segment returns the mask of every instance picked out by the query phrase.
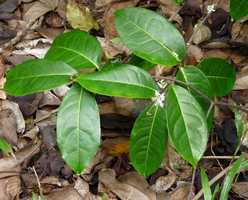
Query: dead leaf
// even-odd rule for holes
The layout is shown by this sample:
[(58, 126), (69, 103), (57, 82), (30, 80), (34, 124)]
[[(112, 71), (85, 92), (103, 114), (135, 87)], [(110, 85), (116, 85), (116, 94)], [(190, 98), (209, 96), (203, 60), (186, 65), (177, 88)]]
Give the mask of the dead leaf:
[(114, 170), (110, 169), (104, 169), (99, 172), (99, 181), (107, 187), (107, 189), (108, 189), (114, 193), (122, 200), (132, 199), (139, 200), (150, 200), (150, 198), (144, 193), (138, 189), (130, 185), (123, 183), (122, 183), (115, 178), (116, 175)]
[(175, 183), (176, 179), (176, 175), (172, 173), (169, 173), (169, 174), (165, 176), (161, 176), (156, 180), (155, 184), (154, 184), (150, 187), (157, 193), (161, 193), (166, 191), (167, 190)]
[(56, 192), (54, 192), (50, 194), (45, 196), (46, 200), (63, 200), (61, 199), (70, 200), (83, 200), (79, 194), (76, 190), (77, 189), (75, 189), (71, 187), (68, 187)]
[(15, 103), (7, 100), (3, 100), (5, 101), (0, 101), (0, 111), (7, 110), (11, 110), (11, 111), (15, 116), (15, 117), (17, 128), (16, 127), (17, 133), (23, 133), (25, 130), (25, 122), (22, 114), (19, 108), (18, 104)]
[(113, 13), (117, 10), (122, 8), (133, 7), (138, 3), (134, 0), (128, 0), (130, 1), (119, 2), (115, 2), (108, 6), (105, 11), (104, 16), (104, 34), (106, 39), (109, 40), (113, 39), (114, 38), (118, 36), (115, 26), (114, 20)]
[(26, 22), (31, 23), (35, 21), (42, 16), (48, 12), (51, 11), (55, 10), (59, 3), (59, 0), (51, 0), (53, 1), (47, 0), (38, 0), (40, 1), (35, 1), (31, 7), (29, 9), (24, 15), (23, 17)]
[(104, 140), (102, 144), (103, 150), (105, 150), (108, 155), (115, 156), (120, 156), (129, 152), (129, 138), (125, 137), (116, 137), (118, 138), (108, 139)]
[(41, 143), (39, 140), (36, 144), (32, 144), (32, 145), (21, 150), (15, 154), (15, 157), (8, 157), (0, 159), (0, 171), (1, 173), (12, 170), (25, 161), (29, 159), (37, 153), (39, 152)]
[(39, 105), (40, 108), (46, 106), (56, 106), (60, 105), (61, 102), (59, 98), (52, 93), (53, 92), (47, 91), (49, 92), (45, 92), (41, 101)]
[(240, 196), (244, 198), (248, 198), (248, 182), (237, 182), (233, 184), (232, 187), (232, 191), (239, 195)]
[(12, 200), (17, 199), (19, 198), (19, 194), (21, 189), (21, 184), (20, 177), (16, 176), (11, 176), (13, 177), (9, 177), (2, 179), (0, 179), (0, 199), (3, 200)]
[(88, 31), (93, 28), (97, 29), (98, 31), (99, 27), (99, 26), (93, 17), (88, 7), (84, 6), (81, 5), (76, 2), (76, 0), (69, 0), (66, 7), (66, 15), (67, 19), (73, 28), (75, 29), (77, 28), (83, 31)]
[(192, 39), (193, 43), (197, 45), (210, 39), (212, 34), (210, 28), (208, 26), (204, 25), (196, 25), (194, 28), (194, 33), (192, 37), (193, 37)]
[(18, 1), (20, 0), (5, 0), (4, 2), (0, 4), (0, 12), (7, 12), (11, 13), (12, 12), (16, 9), (20, 2)]
[(187, 53), (187, 57), (185, 61), (186, 64), (189, 65), (195, 65), (199, 63), (203, 57), (204, 56), (202, 51), (201, 48), (197, 47), (199, 46), (194, 45), (190, 45), (188, 48)]
[(129, 172), (119, 177), (118, 180), (122, 183), (124, 183), (132, 186), (136, 188), (144, 193), (148, 196), (150, 200), (156, 200), (156, 193), (151, 190), (149, 185), (145, 178), (137, 173), (138, 172)]
[(190, 183), (186, 183), (181, 185), (174, 191), (173, 191), (171, 195), (170, 200), (187, 200), (190, 193), (191, 188), (191, 184)]
[(243, 67), (240, 72), (239, 72), (237, 76), (235, 85), (234, 89), (237, 90), (244, 90), (248, 89), (248, 65), (244, 67)]

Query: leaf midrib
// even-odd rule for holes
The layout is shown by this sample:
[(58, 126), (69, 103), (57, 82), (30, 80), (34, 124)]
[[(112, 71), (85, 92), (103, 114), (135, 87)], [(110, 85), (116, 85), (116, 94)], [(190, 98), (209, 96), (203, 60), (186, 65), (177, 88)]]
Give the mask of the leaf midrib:
[(154, 124), (158, 110), (158, 106), (154, 106), (156, 107), (154, 114), (154, 116), (152, 120), (151, 127), (149, 132), (148, 143), (146, 152), (145, 165), (145, 173), (147, 172), (147, 168), (148, 164), (147, 163), (149, 155), (150, 144), (151, 142), (151, 138), (153, 131)]
[(81, 53), (72, 49), (66, 47), (60, 46), (54, 46), (53, 48), (63, 49), (68, 51), (72, 52), (81, 56), (85, 59), (89, 61), (91, 63), (98, 69), (99, 69), (99, 68), (98, 64), (93, 61), (93, 60)]
[(98, 82), (114, 83), (121, 84), (125, 85), (134, 86), (147, 89), (151, 90), (155, 92), (156, 90), (153, 88), (147, 86), (135, 84), (130, 84), (122, 82), (116, 81), (115, 82), (113, 81), (104, 80), (92, 79), (86, 79), (82, 78), (81, 80)]
[[(186, 135), (188, 139), (188, 141), (190, 141), (188, 134), (188, 129), (185, 122), (184, 115), (182, 111), (182, 109), (178, 100), (178, 97), (176, 93), (174, 88), (172, 88), (173, 90), (173, 92), (176, 97), (176, 99), (180, 112), (181, 113), (184, 124), (185, 129), (187, 134)], [(190, 142), (188, 142), (190, 146), (190, 151), (193, 159), (194, 159), (192, 149), (191, 143)]]
[[(181, 60), (180, 61), (179, 56), (180, 55), (176, 54), (176, 52), (172, 51), (169, 47), (166, 46), (158, 40), (154, 38), (151, 34), (141, 27), (136, 24), (128, 18), (128, 21), (140, 30), (142, 31), (146, 34), (156, 42), (162, 47), (168, 51), (170, 55), (176, 59), (176, 61), (180, 62)], [(177, 55), (176, 57), (175, 54)]]

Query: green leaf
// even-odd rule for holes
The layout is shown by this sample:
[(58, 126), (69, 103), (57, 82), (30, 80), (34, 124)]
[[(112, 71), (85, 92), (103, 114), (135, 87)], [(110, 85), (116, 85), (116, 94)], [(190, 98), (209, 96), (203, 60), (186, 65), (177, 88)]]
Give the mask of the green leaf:
[(95, 73), (89, 74), (83, 74), (79, 76), (76, 80), (81, 86), (92, 92), (104, 95), (113, 96), (125, 97), (134, 98), (150, 98), (154, 97), (157, 89), (157, 85), (149, 74), (145, 71), (137, 67), (130, 65), (126, 65), (112, 64), (111, 66), (107, 66), (103, 68), (103, 70)]
[(240, 141), (243, 135), (245, 130), (245, 126), (243, 121), (241, 111), (239, 110), (234, 110), (235, 116), (235, 124), (237, 132), (237, 135), (239, 138)]
[(166, 117), (164, 108), (162, 108), (158, 105), (150, 105), (142, 112), (136, 120), (131, 134), (130, 155), (131, 160), (132, 164), (137, 171), (144, 176), (148, 176), (155, 172), (159, 167), (164, 158), (165, 154), (165, 146), (167, 142), (166, 121)]
[[(190, 66), (183, 68), (179, 68), (179, 71), (177, 72), (176, 79), (183, 82), (187, 85), (181, 85), (189, 90), (190, 92), (196, 99), (201, 106), (205, 114), (206, 115), (207, 115), (211, 103), (205, 98), (202, 96), (204, 95), (208, 96), (211, 99), (214, 95), (212, 87), (207, 77), (202, 71), (195, 67), (190, 67)], [(212, 126), (213, 116), (213, 112), (211, 112), (208, 118), (208, 124), (209, 130)]]
[(82, 172), (90, 163), (94, 157), (97, 151), (100, 144), (100, 119), (97, 104), (93, 96), (86, 91), (78, 85), (74, 85), (65, 97), (59, 109), (57, 121), (57, 139), (58, 145), (62, 154), (63, 158), (70, 167), (77, 173)]
[(218, 58), (207, 58), (202, 61), (198, 66), (201, 71), (207, 76), (212, 86), (213, 90), (215, 96), (224, 96), (228, 94), (232, 90), (235, 83), (236, 75), (235, 69), (233, 65), (230, 64), (226, 61), (222, 59)]
[(71, 76), (75, 75), (77, 72), (72, 68), (66, 64), (62, 62), (45, 60), (46, 59), (40, 59), (38, 60), (30, 60), (16, 66), (7, 73), (7, 81), (5, 85), (5, 89), (9, 95), (16, 96), (20, 96), (43, 91), (58, 87), (71, 81)]
[(128, 63), (128, 64), (136, 66), (141, 68), (147, 71), (148, 71), (155, 67), (155, 64), (151, 63), (150, 62), (143, 59), (134, 55), (133, 54), (131, 58)]
[(212, 198), (212, 194), (211, 189), (209, 185), (209, 182), (208, 177), (204, 169), (201, 169), (201, 174), (200, 172), (201, 178), (201, 183), (204, 195), (204, 200), (211, 200)]
[(174, 0), (177, 4), (181, 5), (184, 1), (185, 0)]
[(231, 16), (236, 20), (240, 20), (239, 19), (248, 15), (248, 0), (230, 0), (230, 12)]
[(218, 193), (219, 195), (220, 189), (220, 184), (217, 184), (214, 189), (213, 195), (212, 196), (212, 200), (218, 199), (217, 198)]
[(170, 140), (180, 155), (191, 164), (195, 167), (198, 162), (201, 158), (206, 148), (208, 139), (208, 132), (206, 118), (203, 111), (201, 107), (194, 97), (185, 89), (179, 86), (173, 85), (168, 88), (166, 95), (166, 106), (167, 126)]
[(239, 159), (234, 162), (231, 168), (225, 178), (221, 193), (220, 198), (222, 200), (228, 200), (228, 195), (235, 177), (239, 172), (248, 168), (248, 162), (242, 154)]
[(102, 54), (102, 50), (100, 45), (98, 41), (93, 37), (87, 33), (77, 30), (73, 30), (75, 31), (65, 33), (57, 37), (54, 41), (46, 56), (47, 59), (57, 61), (62, 61), (66, 63), (76, 69), (92, 67), (100, 68), (99, 67), (101, 60)]
[(5, 139), (1, 138), (0, 139), (0, 150), (4, 153), (2, 154), (8, 155), (12, 153), (13, 153), (12, 147), (11, 146)]
[(125, 8), (115, 12), (115, 22), (117, 31), (121, 39), (126, 46), (132, 50), (134, 54), (150, 62), (155, 64), (159, 64), (167, 66), (173, 66), (177, 64), (183, 60), (185, 56), (186, 52), (185, 42), (183, 38), (177, 29), (169, 22), (163, 17), (155, 12), (146, 9), (140, 8)]

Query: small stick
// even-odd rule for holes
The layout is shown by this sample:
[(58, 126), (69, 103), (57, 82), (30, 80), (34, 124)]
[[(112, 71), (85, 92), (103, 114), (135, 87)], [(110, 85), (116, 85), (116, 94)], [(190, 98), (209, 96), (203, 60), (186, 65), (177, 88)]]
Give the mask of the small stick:
[(34, 166), (33, 165), (32, 169), (34, 172), (37, 182), (39, 190), (40, 195), (42, 198), (43, 194), (41, 186), (38, 175), (36, 171)]
[(193, 169), (193, 172), (191, 184), (190, 191), (188, 196), (188, 200), (191, 200), (193, 195), (194, 183), (196, 174), (197, 166)]
[(219, 159), (226, 160), (239, 159), (239, 156), (204, 156), (201, 158), (206, 159)]

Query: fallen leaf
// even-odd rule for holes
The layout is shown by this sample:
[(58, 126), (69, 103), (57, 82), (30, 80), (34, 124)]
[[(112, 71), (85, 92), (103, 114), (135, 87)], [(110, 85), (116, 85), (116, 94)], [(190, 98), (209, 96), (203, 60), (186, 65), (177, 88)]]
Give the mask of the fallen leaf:
[(122, 183), (115, 178), (116, 175), (114, 170), (110, 169), (104, 169), (99, 172), (99, 181), (107, 187), (107, 189), (108, 189), (118, 196), (121, 200), (133, 199), (138, 200), (150, 200), (149, 196), (148, 196), (144, 193), (138, 189), (130, 185), (123, 183)]
[(15, 116), (15, 117), (17, 128), (16, 127), (17, 133), (23, 133), (25, 130), (25, 122), (23, 117), (22, 112), (21, 112), (19, 107), (18, 104), (15, 103), (7, 100), (3, 100), (5, 101), (0, 101), (0, 111), (7, 110), (11, 110), (11, 111)]
[(105, 150), (108, 155), (115, 156), (120, 156), (129, 152), (129, 138), (125, 137), (116, 137), (118, 138), (108, 139), (107, 139), (103, 141), (102, 146), (103, 150)]
[(31, 7), (29, 9), (24, 15), (23, 17), (26, 22), (31, 23), (35, 21), (42, 16), (48, 12), (51, 11), (55, 10), (59, 3), (59, 0), (51, 0), (53, 1), (47, 0), (38, 0), (40, 1), (35, 1)]
[(232, 191), (239, 195), (240, 196), (244, 198), (248, 198), (248, 182), (237, 182), (233, 184), (232, 187)]
[(77, 189), (75, 189), (71, 187), (66, 187), (68, 188), (65, 188), (59, 191), (57, 191), (45, 196), (45, 199), (48, 200), (59, 200), (63, 199), (68, 200), (83, 200), (80, 195), (76, 190)]
[[(29, 159), (40, 151), (40, 147), (41, 143), (39, 140), (36, 144), (33, 144), (28, 147), (25, 148), (21, 150), (15, 154), (15, 157), (7, 157), (0, 159), (0, 172), (3, 173), (7, 171), (7, 172), (12, 170), (19, 166), (20, 164)], [(15, 171), (14, 169), (13, 171)]]
[(93, 17), (88, 7), (84, 6), (81, 5), (76, 2), (76, 0), (69, 0), (66, 7), (66, 15), (67, 19), (73, 28), (75, 29), (77, 28), (83, 31), (88, 31), (93, 28), (97, 29), (98, 31), (99, 27), (97, 23)]
[(56, 106), (60, 105), (61, 102), (59, 98), (52, 93), (53, 92), (47, 91), (49, 92), (45, 92), (42, 99), (41, 100), (39, 106), (40, 108), (46, 106)]
[(20, 2), (18, 1), (20, 0), (5, 0), (4, 2), (0, 4), (0, 12), (7, 12), (11, 13), (12, 12), (16, 9)]
[(238, 73), (238, 74), (235, 84), (234, 89), (237, 90), (244, 90), (248, 89), (248, 66), (247, 66), (243, 68), (242, 67), (242, 71)]
[(191, 188), (191, 184), (190, 183), (186, 183), (181, 185), (176, 189), (176, 190), (171, 193), (171, 195), (170, 200), (187, 200), (190, 193)]
[(119, 177), (118, 180), (122, 183), (124, 183), (132, 186), (136, 188), (141, 191), (148, 196), (150, 200), (156, 200), (156, 193), (151, 190), (149, 185), (145, 178), (137, 173), (138, 172), (129, 172)]
[(114, 2), (107, 7), (104, 14), (104, 34), (106, 39), (109, 40), (113, 39), (114, 38), (118, 35), (116, 30), (114, 20), (113, 13), (117, 10), (122, 8), (133, 7), (138, 3), (134, 0), (128, 0), (130, 1), (120, 2)]
[(176, 175), (172, 173), (169, 173), (169, 174), (165, 176), (161, 176), (156, 180), (155, 184), (154, 184), (150, 187), (157, 193), (161, 193), (166, 191), (167, 190), (175, 183), (176, 179)]
[(21, 184), (20, 177), (16, 176), (11, 176), (13, 177), (9, 177), (2, 179), (0, 179), (0, 199), (3, 200), (10, 200), (19, 199), (19, 194), (21, 190)]

